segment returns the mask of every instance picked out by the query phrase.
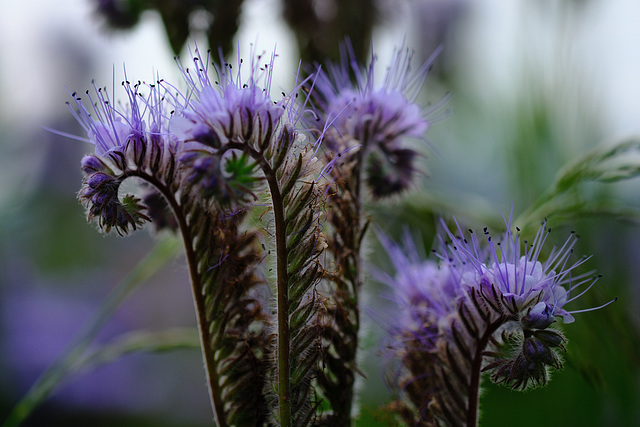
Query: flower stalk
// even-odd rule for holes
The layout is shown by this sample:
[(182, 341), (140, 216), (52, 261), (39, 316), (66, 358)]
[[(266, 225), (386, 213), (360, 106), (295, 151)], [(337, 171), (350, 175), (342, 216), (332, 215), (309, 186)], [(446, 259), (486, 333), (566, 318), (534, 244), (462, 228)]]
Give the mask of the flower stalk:
[[(329, 309), (328, 323), (325, 327), (326, 357), (331, 359), (318, 379), (319, 385), (330, 405), (332, 411), (324, 416), (326, 421), (346, 425), (350, 424), (354, 397), (355, 371), (360, 325), (359, 293), (365, 279), (362, 267), (361, 244), (369, 225), (369, 219), (363, 220), (363, 203), (369, 197), (378, 200), (402, 193), (410, 187), (416, 171), (414, 165), (418, 153), (406, 147), (404, 141), (409, 138), (422, 138), (443, 103), (439, 103), (426, 111), (421, 111), (415, 100), (430, 67), (432, 57), (416, 71), (411, 70), (411, 54), (408, 50), (396, 52), (382, 85), (377, 86), (374, 80), (375, 57), (368, 67), (363, 68), (356, 62), (353, 50), (349, 44), (344, 44), (341, 63), (327, 65), (327, 71), (319, 70), (310, 90), (312, 102), (321, 121), (332, 124), (328, 129), (315, 129), (323, 135), (325, 160), (330, 166), (335, 192), (329, 199), (328, 222), (332, 225), (329, 246), (338, 274), (332, 276), (332, 297), (335, 301)], [(313, 128), (318, 123), (311, 120), (307, 123)]]
[(276, 247), (277, 295), (277, 320), (278, 342), (277, 346), (278, 366), (278, 383), (279, 415), (281, 426), (291, 426), (291, 400), (290, 377), (290, 340), (289, 313), (289, 281), (287, 267), (288, 254), (286, 240), (286, 224), (282, 197), (278, 183), (274, 173), (266, 162), (260, 162), (268, 184), (271, 196), (274, 215)]
[(162, 195), (170, 207), (177, 222), (183, 241), (188, 268), (190, 283), (195, 307), (196, 317), (205, 367), (205, 373), (214, 417), (217, 427), (227, 427), (224, 409), (224, 404), (219, 387), (220, 381), (214, 362), (213, 350), (210, 345), (212, 338), (209, 331), (209, 323), (206, 317), (205, 298), (201, 281), (201, 275), (198, 269), (198, 263), (192, 243), (193, 237), (183, 211), (170, 190), (153, 176), (137, 171), (132, 171), (129, 175), (138, 177), (153, 185)]

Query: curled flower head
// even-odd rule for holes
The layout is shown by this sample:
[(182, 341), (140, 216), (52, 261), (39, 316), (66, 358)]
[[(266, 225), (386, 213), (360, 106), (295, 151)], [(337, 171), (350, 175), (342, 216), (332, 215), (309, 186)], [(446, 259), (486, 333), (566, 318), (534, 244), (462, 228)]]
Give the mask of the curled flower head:
[(570, 260), (577, 238), (573, 233), (562, 246), (554, 247), (546, 256), (543, 247), (551, 230), (543, 223), (532, 242), (522, 240), (518, 228), (514, 233), (510, 219), (506, 222), (507, 230), (499, 239), (494, 239), (485, 228), (483, 239), (470, 230), (465, 234), (459, 224), (451, 231), (444, 222), (435, 260), (426, 260), (419, 254), (410, 238), (406, 236), (403, 250), (381, 235), (381, 240), (393, 264), (396, 273), (379, 275), (393, 290), (393, 299), (398, 305), (400, 313), (392, 318), (389, 330), (390, 343), (387, 347), (397, 369), (390, 384), (401, 393), (395, 407), (410, 423), (461, 424), (469, 408), (478, 398), (481, 372), (487, 372), (494, 383), (502, 383), (515, 389), (524, 389), (531, 385), (543, 385), (548, 381), (550, 368), (559, 369), (562, 365), (560, 353), (565, 351), (566, 340), (560, 331), (550, 326), (558, 319), (571, 324), (575, 313), (597, 309), (605, 306), (581, 310), (568, 310), (567, 305), (588, 291), (599, 278), (591, 273), (580, 274), (575, 272), (588, 258), (582, 258), (574, 262)]
[[(494, 240), (485, 227), (484, 232), (485, 245), (481, 245), (475, 233), (470, 230), (466, 237), (457, 223), (455, 233), (444, 227), (449, 240), (441, 243), (443, 248), (441, 257), (454, 266), (464, 266), (467, 271), (463, 281), (470, 289), (465, 311), (459, 310), (456, 316), (463, 322), (473, 319), (474, 324), (478, 324), (481, 317), (493, 339), (484, 343), (468, 328), (451, 328), (452, 336), (459, 334), (466, 335), (469, 344), (489, 349), (484, 353), (489, 360), (482, 370), (488, 372), (495, 383), (502, 383), (515, 389), (524, 389), (531, 385), (544, 385), (548, 381), (550, 368), (558, 369), (562, 367), (560, 352), (565, 351), (566, 340), (560, 331), (549, 327), (559, 318), (565, 323), (574, 323), (573, 314), (597, 309), (610, 304), (613, 300), (599, 307), (568, 311), (566, 305), (579, 298), (593, 287), (599, 277), (590, 272), (581, 274), (575, 272), (590, 257), (584, 257), (572, 262), (571, 258), (578, 238), (573, 232), (562, 246), (554, 246), (545, 257), (543, 248), (551, 230), (544, 221), (532, 241), (520, 239), (520, 231), (516, 226), (514, 233), (511, 216), (505, 223), (507, 230), (498, 240)], [(448, 337), (448, 348), (460, 347)]]
[[(100, 229), (107, 233), (113, 228), (121, 235), (127, 235), (131, 229), (135, 230), (151, 219), (144, 213), (145, 208), (140, 199), (131, 195), (127, 195), (121, 200), (118, 193), (123, 178), (116, 176), (97, 156), (86, 156), (82, 161), (85, 174), (82, 188), (77, 196), (86, 206), (89, 221), (96, 218)], [(100, 165), (105, 166), (99, 170)]]
[[(327, 72), (319, 69), (311, 93), (318, 115), (333, 125), (325, 135), (324, 142), (328, 150), (340, 154), (356, 144), (365, 155), (365, 177), (374, 197), (378, 198), (396, 194), (408, 188), (415, 174), (414, 163), (418, 153), (406, 147), (405, 140), (409, 138), (421, 138), (436, 118), (446, 99), (424, 110), (415, 101), (433, 60), (433, 56), (415, 71), (411, 67), (413, 56), (407, 49), (395, 52), (382, 85), (376, 85), (374, 79), (375, 56), (367, 68), (361, 68), (355, 61), (353, 52), (347, 43), (341, 64), (329, 64)], [(356, 156), (358, 151), (351, 151), (349, 156)]]
[(88, 89), (85, 94), (92, 107), (85, 106), (84, 101), (76, 92), (71, 93), (78, 111), (75, 111), (68, 102), (71, 112), (86, 131), (89, 142), (95, 145), (95, 154), (102, 156), (110, 152), (123, 150), (128, 143), (139, 145), (144, 143), (147, 128), (144, 118), (145, 112), (148, 105), (140, 96), (138, 91), (140, 83), (133, 85), (126, 81), (122, 83), (129, 101), (127, 105), (120, 112), (113, 104), (105, 88), (97, 87), (94, 82), (95, 100)]
[[(262, 54), (252, 58), (248, 80), (244, 81), (242, 76), (243, 60), (237, 62), (237, 71), (233, 72), (233, 66), (221, 59), (221, 66), (211, 62), (208, 54), (204, 60), (196, 48), (193, 69), (185, 68), (179, 63), (180, 68), (189, 88), (188, 96), (174, 98), (176, 105), (176, 113), (171, 122), (172, 132), (185, 141), (194, 141), (218, 150), (227, 143), (261, 144), (269, 141), (279, 123), (289, 102), (285, 99), (275, 103), (271, 98), (271, 83), (275, 53), (271, 57), (269, 62), (262, 64)], [(212, 82), (209, 72), (210, 63), (214, 68), (218, 79)]]
[(466, 273), (465, 281), (468, 286), (476, 287), (488, 295), (495, 289), (504, 303), (504, 307), (507, 312), (517, 317), (527, 326), (543, 329), (550, 325), (557, 318), (562, 319), (564, 323), (572, 323), (574, 319), (573, 314), (584, 310), (566, 311), (565, 305), (577, 299), (589, 290), (599, 278), (592, 273), (575, 274), (575, 270), (591, 257), (583, 257), (573, 262), (569, 261), (578, 238), (573, 232), (562, 246), (552, 248), (545, 260), (542, 256), (542, 251), (551, 229), (543, 222), (532, 242), (526, 240), (522, 241), (519, 228), (512, 230), (511, 218), (506, 222), (507, 230), (497, 242), (485, 228), (483, 233), (487, 244), (482, 246), (476, 234), (470, 229), (466, 237), (458, 224), (455, 234), (448, 227), (444, 226), (449, 241), (442, 242), (443, 256), (455, 265), (465, 265), (472, 273)]
[[(238, 61), (236, 70), (221, 58), (221, 66), (211, 61), (209, 55), (204, 59), (196, 48), (193, 70), (179, 65), (189, 89), (185, 95), (178, 93), (172, 99), (176, 109), (170, 123), (171, 131), (180, 142), (181, 155), (179, 159), (183, 168), (187, 169), (188, 183), (197, 187), (204, 198), (214, 197), (221, 203), (244, 201), (254, 197), (253, 186), (262, 179), (256, 175), (258, 168), (252, 158), (261, 153), (271, 153), (281, 144), (289, 144), (299, 135), (292, 127), (300, 118), (293, 101), (297, 87), (288, 95), (283, 93), (283, 99), (274, 102), (271, 97), (271, 84), (275, 54), (264, 64), (263, 55), (253, 56), (249, 66), (249, 76), (245, 79), (242, 74), (244, 67), (243, 59)], [(217, 75), (215, 81), (210, 78), (210, 64)]]
[(86, 131), (86, 138), (76, 138), (89, 142), (95, 146), (95, 153), (84, 157), (81, 163), (82, 170), (85, 175), (82, 188), (78, 194), (80, 201), (86, 205), (89, 220), (96, 218), (101, 229), (108, 233), (112, 228), (122, 235), (127, 234), (131, 229), (135, 230), (151, 219), (144, 213), (145, 207), (140, 199), (131, 195), (119, 196), (120, 185), (129, 176), (153, 176), (157, 182), (164, 181), (168, 175), (173, 176), (174, 166), (172, 140), (167, 131), (168, 114), (165, 109), (164, 98), (157, 85), (147, 85), (141, 82), (132, 84), (126, 80), (121, 83), (129, 101), (125, 103), (113, 103), (105, 88), (99, 88), (94, 84), (95, 93), (85, 92), (92, 107), (87, 107), (81, 97), (73, 93), (76, 109), (68, 104), (73, 115)]

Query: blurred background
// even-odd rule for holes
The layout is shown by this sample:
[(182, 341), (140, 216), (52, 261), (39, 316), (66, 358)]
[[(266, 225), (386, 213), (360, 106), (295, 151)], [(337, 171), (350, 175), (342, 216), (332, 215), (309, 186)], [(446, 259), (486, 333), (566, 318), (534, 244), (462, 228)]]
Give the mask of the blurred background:
[[(98, 234), (74, 196), (81, 185), (80, 158), (93, 150), (90, 145), (51, 133), (45, 127), (79, 135), (83, 133), (65, 106), (69, 92), (89, 90), (93, 78), (99, 86), (116, 87), (126, 74), (130, 80), (155, 80), (157, 76), (179, 83), (173, 56), (190, 57), (185, 43), (219, 46), (231, 55), (237, 46), (247, 56), (252, 43), (269, 52), (277, 44), (275, 91), (289, 91), (300, 59), (318, 61), (337, 57), (338, 43), (349, 35), (360, 58), (366, 61), (373, 47), (380, 60), (380, 78), (394, 47), (404, 45), (416, 50), (417, 61), (426, 59), (438, 45), (444, 46), (422, 95), (425, 105), (451, 93), (449, 117), (429, 130), (422, 167), (427, 172), (409, 196), (371, 208), (374, 220), (395, 237), (407, 223), (430, 246), (437, 218), (454, 216), (469, 225), (503, 229), (501, 213), (523, 216), (541, 198), (563, 166), (598, 145), (640, 135), (640, 2), (617, 0), (523, 1), (415, 0), (251, 0), (240, 1), (60, 0), (1, 1), (0, 6), (0, 389), (0, 420), (5, 416), (41, 374), (59, 356), (111, 290), (128, 275), (155, 244), (150, 228), (125, 239)], [(550, 218), (553, 241), (563, 242), (571, 229), (582, 235), (577, 253), (593, 256), (587, 266), (604, 275), (595, 288), (571, 308), (590, 308), (619, 296), (618, 302), (602, 310), (578, 315), (576, 322), (563, 328), (569, 340), (565, 366), (544, 389), (520, 393), (488, 384), (481, 400), (481, 425), (618, 426), (640, 424), (640, 215), (640, 181), (633, 179), (611, 184), (591, 183), (575, 189), (575, 213)], [(212, 423), (199, 349), (190, 348), (154, 354), (134, 354), (69, 379), (41, 406), (24, 425), (107, 425), (206, 426)], [(137, 329), (156, 330), (196, 325), (184, 261), (178, 254), (118, 309), (96, 338), (97, 344)], [(381, 378), (380, 321), (365, 314), (361, 358), (367, 379), (361, 379), (359, 426), (386, 425), (380, 408), (391, 397)], [(364, 303), (377, 308), (385, 290), (373, 282), (365, 287)], [(387, 260), (371, 238), (370, 259), (383, 266)]]

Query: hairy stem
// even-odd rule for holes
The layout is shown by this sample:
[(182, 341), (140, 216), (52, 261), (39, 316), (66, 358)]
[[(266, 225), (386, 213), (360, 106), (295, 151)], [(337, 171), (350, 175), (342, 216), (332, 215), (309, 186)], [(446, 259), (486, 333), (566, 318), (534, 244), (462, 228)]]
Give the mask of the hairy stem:
[(216, 424), (220, 427), (228, 427), (224, 415), (224, 403), (218, 386), (220, 382), (214, 362), (214, 353), (211, 347), (211, 336), (206, 317), (205, 299), (202, 293), (202, 286), (198, 270), (196, 257), (193, 246), (193, 237), (183, 211), (170, 190), (160, 181), (152, 176), (140, 171), (131, 171), (128, 175), (138, 177), (153, 185), (166, 199), (177, 221), (184, 244), (196, 314), (205, 367), (205, 372), (215, 420)]
[(334, 234), (328, 249), (332, 253), (340, 275), (332, 279), (335, 289), (336, 308), (330, 314), (340, 331), (329, 330), (331, 335), (325, 338), (334, 350), (325, 356), (334, 359), (333, 368), (325, 369), (324, 376), (318, 379), (333, 412), (327, 419), (340, 425), (350, 425), (354, 394), (355, 375), (353, 367), (356, 363), (360, 322), (359, 309), (359, 291), (362, 283), (361, 262), (361, 239), (367, 228), (367, 222), (362, 222), (361, 196), (360, 191), (362, 178), (361, 174), (362, 152), (360, 152), (350, 171), (343, 171), (346, 178), (342, 181), (337, 181), (338, 192), (330, 202), (329, 222), (333, 225)]
[(248, 153), (258, 164), (263, 173), (268, 184), (271, 195), (274, 216), (276, 243), (276, 260), (277, 318), (278, 341), (277, 346), (278, 372), (277, 376), (278, 380), (279, 420), (281, 426), (290, 426), (292, 422), (290, 374), (290, 336), (289, 313), (289, 281), (287, 269), (287, 262), (288, 254), (286, 236), (286, 220), (282, 195), (276, 174), (268, 162), (260, 152), (238, 143), (229, 143), (226, 149), (237, 149)]
[(286, 229), (283, 201), (275, 175), (269, 166), (263, 164), (263, 169), (270, 189), (274, 214), (276, 241), (277, 300), (278, 355), (278, 386), (280, 421), (281, 426), (291, 426), (291, 416), (290, 365), (290, 341), (289, 314), (289, 297), (287, 264)]
[(472, 362), (470, 380), (468, 391), (468, 404), (466, 417), (467, 423), (467, 427), (476, 427), (478, 422), (479, 396), (480, 390), (482, 362), (483, 358), (483, 353), (488, 344), (490, 339), (493, 334), (500, 326), (504, 324), (505, 319), (501, 318), (500, 319), (488, 325), (488, 326), (484, 333), (478, 341), (474, 357)]

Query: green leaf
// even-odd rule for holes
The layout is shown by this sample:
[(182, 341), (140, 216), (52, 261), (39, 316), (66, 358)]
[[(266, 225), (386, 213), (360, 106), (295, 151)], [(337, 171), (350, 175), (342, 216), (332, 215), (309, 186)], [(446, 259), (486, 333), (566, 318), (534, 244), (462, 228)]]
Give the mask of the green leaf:
[(261, 177), (256, 176), (256, 172), (258, 167), (256, 163), (251, 160), (251, 158), (244, 153), (239, 156), (233, 153), (231, 157), (226, 160), (225, 166), (225, 170), (228, 176), (227, 181), (229, 186), (233, 188), (238, 198), (242, 199), (245, 194), (251, 194), (255, 197), (252, 191), (255, 186), (255, 183), (261, 181)]
[(72, 371), (74, 373), (87, 372), (105, 364), (110, 363), (128, 354), (140, 352), (160, 352), (173, 351), (179, 349), (200, 349), (200, 341), (197, 329), (193, 328), (172, 328), (160, 331), (146, 331), (142, 330), (130, 332), (120, 336), (108, 343), (88, 353), (74, 364)]
[(557, 193), (567, 191), (576, 185), (585, 181), (614, 182), (633, 178), (640, 175), (640, 139), (631, 139), (614, 145), (601, 145), (594, 148), (584, 156), (571, 163), (561, 170), (552, 190)]
[(541, 219), (553, 217), (556, 224), (584, 216), (607, 215), (636, 222), (640, 221), (640, 212), (628, 207), (620, 206), (609, 200), (594, 200), (584, 196), (584, 185), (590, 182), (603, 183), (613, 183), (634, 178), (640, 176), (640, 139), (629, 139), (616, 144), (599, 145), (560, 170), (554, 182), (546, 192), (528, 209), (520, 215), (516, 222), (522, 229), (527, 230), (537, 228)]

